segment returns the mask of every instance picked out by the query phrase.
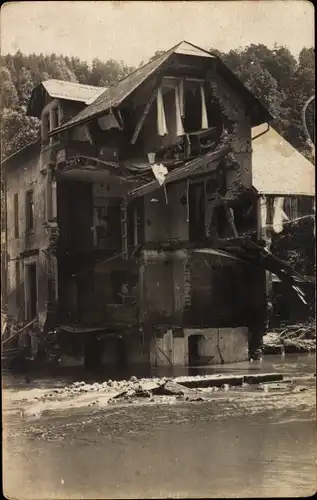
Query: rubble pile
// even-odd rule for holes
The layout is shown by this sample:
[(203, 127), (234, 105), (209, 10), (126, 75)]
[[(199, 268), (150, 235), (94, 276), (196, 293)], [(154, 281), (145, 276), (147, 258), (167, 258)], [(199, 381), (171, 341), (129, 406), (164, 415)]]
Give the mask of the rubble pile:
[(278, 349), (282, 351), (293, 350), (304, 352), (308, 352), (315, 351), (316, 347), (316, 328), (315, 321), (310, 322), (312, 323), (306, 324), (291, 325), (278, 332), (270, 332), (264, 336), (263, 340), (264, 346), (264, 352), (269, 352), (272, 350)]

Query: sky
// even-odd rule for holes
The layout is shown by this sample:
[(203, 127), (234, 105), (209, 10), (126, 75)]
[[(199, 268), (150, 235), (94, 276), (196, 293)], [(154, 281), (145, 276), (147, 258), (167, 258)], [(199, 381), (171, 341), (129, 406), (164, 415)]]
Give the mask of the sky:
[(14, 53), (19, 49), (24, 53), (54, 53), (78, 57), (89, 62), (95, 57), (105, 61), (111, 58), (123, 61), (129, 65), (137, 65), (142, 61), (146, 61), (158, 50), (167, 50), (181, 41), (185, 40), (206, 49), (215, 48), (225, 52), (254, 43), (262, 43), (272, 48), (275, 43), (289, 48), (296, 57), (302, 48), (314, 46), (314, 8), (312, 3), (307, 0), (276, 0), (172, 1), (102, 1), (29, 1), (17, 2), (11, 1), (2, 5), (0, 22), (1, 54)]

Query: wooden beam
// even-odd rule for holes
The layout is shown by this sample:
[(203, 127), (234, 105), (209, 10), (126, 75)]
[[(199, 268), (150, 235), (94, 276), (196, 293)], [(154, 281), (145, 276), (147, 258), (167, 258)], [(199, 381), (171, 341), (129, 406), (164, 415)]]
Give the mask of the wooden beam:
[(38, 318), (36, 317), (25, 325), (19, 330), (13, 334), (9, 337), (5, 339), (2, 341), (2, 345), (10, 341), (18, 335), (20, 334), (34, 323), (36, 322)]
[[(202, 168), (206, 169), (207, 171), (213, 169), (208, 165), (211, 163), (218, 160), (230, 152), (230, 147), (226, 146), (216, 151), (206, 154), (188, 162), (182, 167), (175, 169), (171, 172), (167, 174), (165, 180), (164, 184), (166, 184), (174, 181), (178, 181), (182, 179), (187, 178), (194, 174), (195, 170)], [(135, 198), (143, 196), (151, 192), (160, 187), (156, 179), (144, 185), (129, 192), (126, 197), (127, 200), (131, 200)]]
[(145, 120), (148, 114), (150, 109), (153, 102), (156, 97), (158, 88), (159, 88), (160, 83), (155, 86), (155, 87), (147, 103), (136, 127), (131, 140), (131, 144), (135, 144)]

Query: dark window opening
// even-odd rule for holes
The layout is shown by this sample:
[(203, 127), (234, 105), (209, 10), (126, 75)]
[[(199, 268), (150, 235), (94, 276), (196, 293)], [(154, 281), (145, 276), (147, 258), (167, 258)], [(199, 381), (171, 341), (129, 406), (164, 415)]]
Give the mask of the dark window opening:
[(185, 81), (184, 88), (184, 106), (185, 110), (184, 125), (185, 132), (190, 133), (197, 132), (202, 130), (202, 94), (204, 97), (208, 124), (208, 128), (216, 127), (220, 134), (223, 128), (223, 115), (220, 107), (217, 101), (213, 98), (211, 89), (207, 85), (203, 85), (203, 94), (201, 88), (202, 82)]
[(267, 216), (266, 223), (267, 225), (271, 225), (273, 224), (274, 210), (274, 197), (270, 196), (266, 198), (267, 210)]
[(26, 194), (26, 230), (29, 231), (34, 229), (34, 205), (33, 194), (33, 190), (29, 190)]
[(234, 220), (235, 226), (239, 235), (249, 233), (256, 230), (256, 209), (253, 203), (248, 204), (239, 204), (234, 207)]
[(14, 196), (14, 230), (15, 238), (19, 238), (19, 205), (18, 194), (17, 192)]
[(144, 220), (143, 199), (138, 199), (129, 204), (128, 211), (128, 244), (129, 248), (133, 249), (139, 245), (143, 244), (144, 240)]
[(298, 216), (298, 198), (293, 196), (294, 197), (288, 197), (284, 198), (284, 211), (290, 220), (296, 219)]
[(195, 132), (201, 130), (201, 126), (202, 118), (201, 120), (202, 112), (201, 93), (199, 84), (197, 83), (194, 84), (189, 82), (185, 82), (184, 89), (185, 110), (184, 123), (184, 128), (187, 133), (191, 132)]

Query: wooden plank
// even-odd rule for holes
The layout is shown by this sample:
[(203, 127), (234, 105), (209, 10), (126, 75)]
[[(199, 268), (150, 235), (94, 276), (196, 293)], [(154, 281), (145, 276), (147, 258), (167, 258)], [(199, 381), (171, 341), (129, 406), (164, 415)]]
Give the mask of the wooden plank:
[(135, 144), (145, 120), (148, 114), (152, 104), (157, 94), (157, 90), (159, 86), (159, 85), (160, 84), (156, 85), (147, 103), (136, 127), (131, 140), (131, 144)]

